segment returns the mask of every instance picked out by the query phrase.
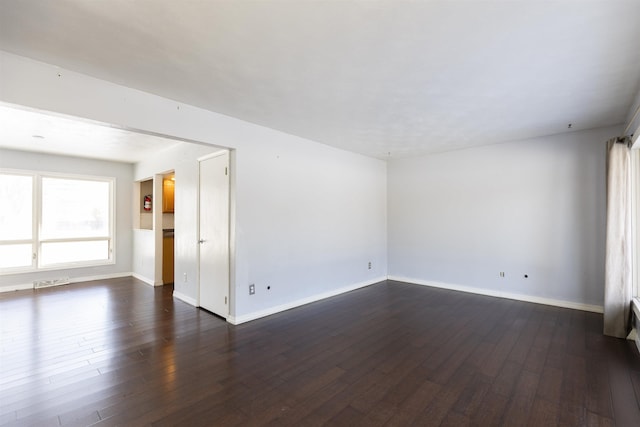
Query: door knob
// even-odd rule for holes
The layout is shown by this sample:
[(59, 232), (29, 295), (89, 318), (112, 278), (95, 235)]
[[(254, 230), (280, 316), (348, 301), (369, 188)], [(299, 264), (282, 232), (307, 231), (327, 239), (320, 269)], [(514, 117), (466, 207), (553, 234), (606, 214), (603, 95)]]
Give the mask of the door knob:
[(200, 239), (199, 242), (201, 244), (202, 244), (207, 240), (203, 239)]

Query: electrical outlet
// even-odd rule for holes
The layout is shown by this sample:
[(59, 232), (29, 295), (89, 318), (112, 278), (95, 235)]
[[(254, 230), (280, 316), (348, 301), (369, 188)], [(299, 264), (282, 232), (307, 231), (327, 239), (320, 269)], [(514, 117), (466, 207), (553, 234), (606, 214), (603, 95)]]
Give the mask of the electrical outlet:
[(372, 262), (368, 262), (368, 269), (371, 270), (372, 266)]
[(504, 278), (505, 277), (505, 273), (503, 272), (501, 272), (499, 273), (500, 277)]
[(249, 287), (249, 293), (250, 295), (254, 295), (255, 293), (255, 284), (250, 284)]
[(183, 280), (186, 284), (187, 280), (187, 273), (185, 273), (187, 272), (183, 273)]

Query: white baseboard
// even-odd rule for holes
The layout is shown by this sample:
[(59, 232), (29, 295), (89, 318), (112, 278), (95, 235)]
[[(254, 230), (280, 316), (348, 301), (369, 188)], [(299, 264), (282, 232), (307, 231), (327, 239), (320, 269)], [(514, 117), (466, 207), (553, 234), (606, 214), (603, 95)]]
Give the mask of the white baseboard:
[(152, 286), (156, 286), (154, 280), (141, 275), (136, 273), (131, 273), (131, 276), (143, 282), (148, 285)]
[[(101, 275), (78, 277), (69, 277), (69, 283), (77, 283), (90, 281), (111, 279), (115, 278), (128, 277), (132, 276), (132, 272), (124, 272), (120, 273), (108, 274)], [(29, 283), (21, 284), (4, 287), (0, 287), (0, 293), (5, 292), (9, 292), (13, 291), (34, 289), (33, 281)]]
[(0, 287), (0, 292), (9, 292), (16, 291), (33, 289), (35, 287), (34, 286), (33, 282), (29, 282), (31, 283), (12, 285), (4, 287)]
[(393, 276), (389, 275), (387, 280), (391, 280), (408, 283), (451, 290), (502, 298), (547, 305), (598, 313), (603, 313), (603, 306), (586, 304), (527, 295), (466, 286), (430, 281), (399, 276)]
[(173, 297), (174, 297), (186, 303), (195, 307), (198, 307), (198, 303), (196, 299), (188, 296), (179, 292), (174, 290), (173, 293)]
[(226, 320), (230, 323), (236, 325), (254, 320), (274, 314), (321, 300), (348, 292), (374, 284), (387, 279), (385, 276), (366, 281), (365, 281), (319, 294), (314, 295), (287, 303), (239, 316), (228, 316)]
[(91, 281), (111, 279), (117, 278), (128, 277), (132, 276), (132, 272), (121, 272), (123, 273), (106, 274), (102, 275), (88, 276), (82, 277), (70, 278), (70, 283), (75, 283)]

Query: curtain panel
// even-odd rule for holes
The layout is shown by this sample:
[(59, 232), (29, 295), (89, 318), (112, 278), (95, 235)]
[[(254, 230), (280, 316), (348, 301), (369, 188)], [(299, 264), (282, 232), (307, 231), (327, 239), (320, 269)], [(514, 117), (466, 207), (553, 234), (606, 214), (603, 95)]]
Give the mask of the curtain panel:
[(630, 142), (629, 138), (612, 138), (607, 143), (607, 204), (605, 273), (604, 316), (604, 334), (625, 339), (630, 329), (630, 315), (632, 295), (632, 234), (631, 201), (631, 165)]

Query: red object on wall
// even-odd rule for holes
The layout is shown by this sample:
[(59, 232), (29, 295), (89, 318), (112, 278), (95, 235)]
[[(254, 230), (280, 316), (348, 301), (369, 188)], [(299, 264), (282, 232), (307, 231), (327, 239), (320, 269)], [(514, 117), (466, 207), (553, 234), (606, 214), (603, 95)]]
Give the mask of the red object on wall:
[(143, 209), (146, 211), (151, 211), (152, 209), (152, 196), (150, 195), (145, 195), (144, 198)]

